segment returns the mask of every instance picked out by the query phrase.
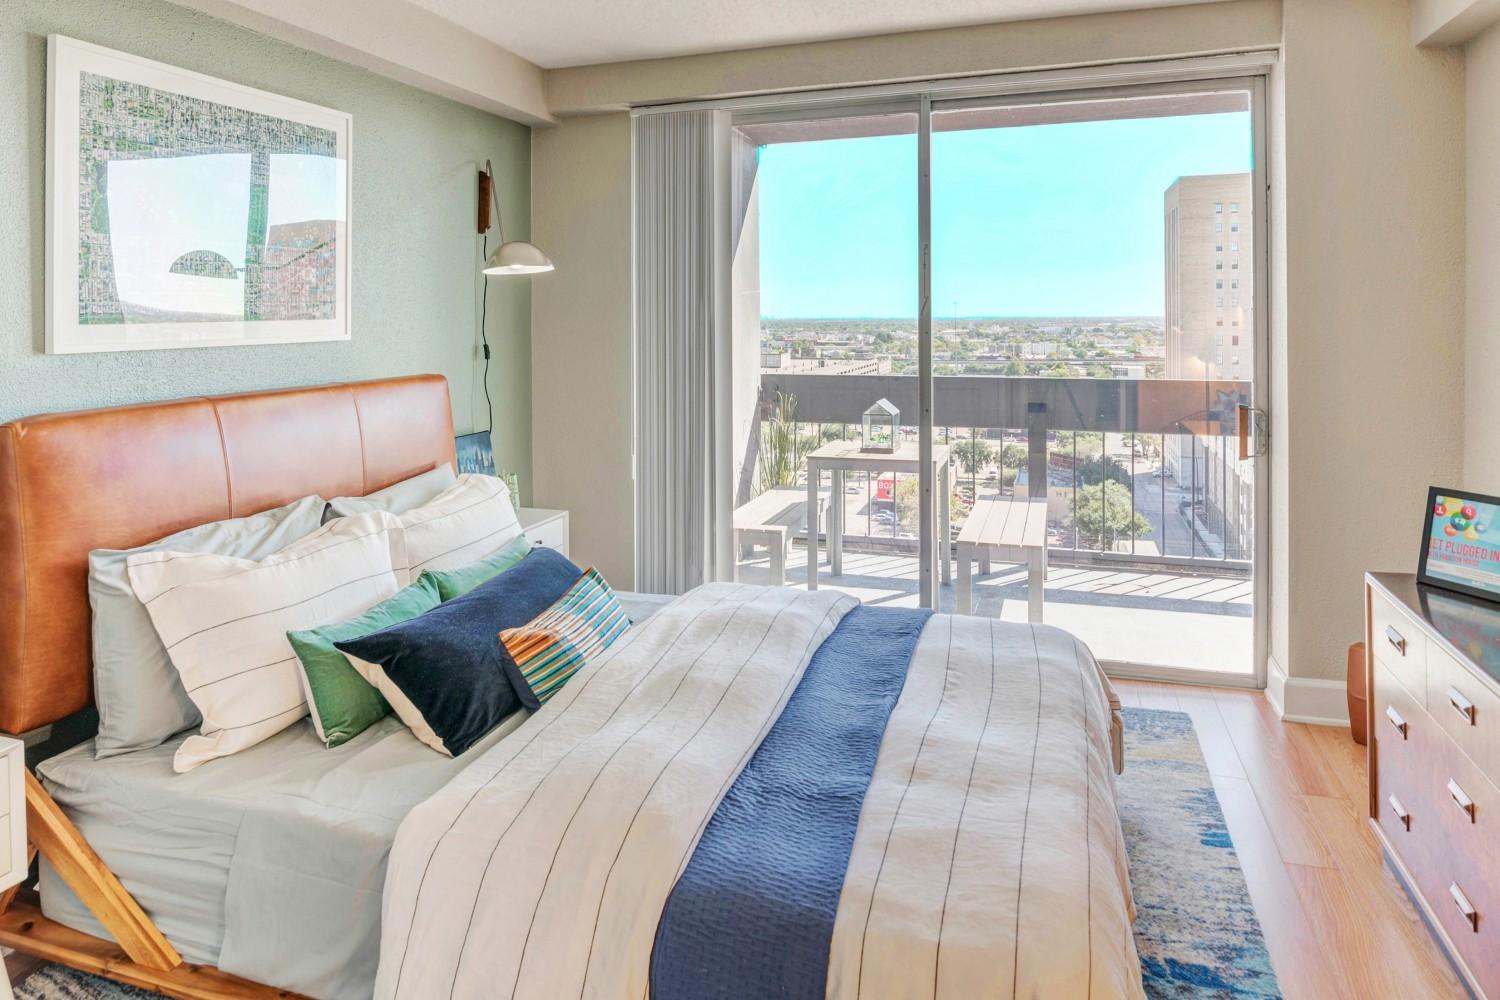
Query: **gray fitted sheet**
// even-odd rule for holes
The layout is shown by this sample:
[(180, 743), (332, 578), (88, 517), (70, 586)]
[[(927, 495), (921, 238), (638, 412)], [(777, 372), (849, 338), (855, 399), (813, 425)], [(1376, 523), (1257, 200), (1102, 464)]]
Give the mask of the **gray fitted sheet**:
[[(97, 761), (90, 740), (38, 766), (47, 789), (186, 960), (213, 965), (245, 978), (320, 998), (369, 997), (378, 961), (381, 897), (387, 856), (402, 818), (469, 762), (524, 723), (525, 712), (514, 715), (458, 759), (446, 758), (423, 745), (392, 715), (338, 749), (324, 749), (307, 718), (258, 746), (177, 775), (171, 761), (182, 735), (161, 746)], [(109, 936), (50, 867), (41, 866), (42, 908), (50, 919), (97, 936)], [(633, 621), (641, 621), (673, 599), (649, 595), (619, 595)]]

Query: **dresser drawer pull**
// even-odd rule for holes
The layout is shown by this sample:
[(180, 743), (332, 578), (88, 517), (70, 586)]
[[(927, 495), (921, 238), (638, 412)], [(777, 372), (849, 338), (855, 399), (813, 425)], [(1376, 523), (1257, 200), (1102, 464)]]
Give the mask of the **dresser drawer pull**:
[(1403, 740), (1408, 739), (1408, 732), (1409, 728), (1408, 724), (1393, 706), (1387, 706), (1385, 712), (1386, 716), (1391, 724), (1400, 734)]
[(1472, 823), (1476, 821), (1475, 806), (1473, 801), (1454, 780), (1450, 779), (1447, 783), (1447, 789), (1453, 801), (1468, 817)]
[(1385, 635), (1389, 643), (1395, 648), (1399, 655), (1404, 656), (1406, 651), (1406, 639), (1392, 626), (1385, 627)]
[(1388, 796), (1388, 803), (1397, 818), (1403, 825), (1406, 830), (1410, 831), (1411, 827), (1411, 815), (1394, 795)]
[(1446, 692), (1447, 699), (1454, 710), (1466, 719), (1471, 726), (1475, 724), (1475, 709), (1473, 703), (1465, 697), (1455, 688), (1450, 686)]
[(1467, 897), (1456, 883), (1451, 883), (1448, 891), (1454, 902), (1470, 926), (1472, 931), (1477, 933), (1478, 929), (1479, 915)]

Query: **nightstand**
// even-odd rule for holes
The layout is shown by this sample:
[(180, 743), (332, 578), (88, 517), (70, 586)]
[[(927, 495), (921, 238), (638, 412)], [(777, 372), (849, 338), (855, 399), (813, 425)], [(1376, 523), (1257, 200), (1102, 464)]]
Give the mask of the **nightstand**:
[(554, 549), (564, 556), (569, 556), (569, 512), (564, 510), (522, 507), (518, 514), (519, 521), (527, 536), (536, 547), (546, 547)]
[[(29, 868), (25, 826), (25, 780), (23, 746), (18, 740), (0, 737), (0, 893), (24, 881), (27, 876)], [(0, 958), (0, 1000), (12, 1000), (12, 993), (3, 960)]]

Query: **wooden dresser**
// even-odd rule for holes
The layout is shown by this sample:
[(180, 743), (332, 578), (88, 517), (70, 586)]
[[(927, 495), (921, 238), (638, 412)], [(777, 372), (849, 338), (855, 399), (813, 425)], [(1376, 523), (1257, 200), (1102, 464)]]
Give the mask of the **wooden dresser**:
[(1385, 848), (1388, 861), (1406, 885), (1433, 932), (1477, 997), (1500, 999), (1500, 771), (1500, 606), (1416, 585), (1414, 574), (1367, 574), (1366, 599), (1370, 818)]

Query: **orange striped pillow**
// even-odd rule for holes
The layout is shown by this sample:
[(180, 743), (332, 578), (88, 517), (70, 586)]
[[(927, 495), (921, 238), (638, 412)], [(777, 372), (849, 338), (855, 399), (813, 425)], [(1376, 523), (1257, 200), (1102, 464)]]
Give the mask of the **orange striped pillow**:
[(629, 618), (612, 589), (597, 569), (591, 568), (558, 601), (526, 625), (501, 631), (499, 637), (506, 654), (505, 669), (520, 701), (529, 709), (535, 710), (552, 697), (574, 674), (611, 645), (630, 625)]

